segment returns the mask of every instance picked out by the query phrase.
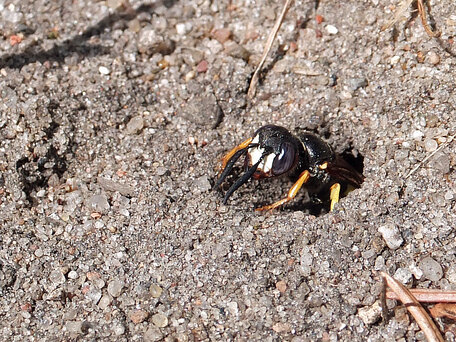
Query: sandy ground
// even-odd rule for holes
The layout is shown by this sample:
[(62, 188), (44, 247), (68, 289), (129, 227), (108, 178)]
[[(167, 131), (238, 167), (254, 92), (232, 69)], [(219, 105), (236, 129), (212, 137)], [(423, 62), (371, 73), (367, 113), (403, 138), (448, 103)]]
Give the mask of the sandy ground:
[[(247, 85), (282, 2), (188, 0), (155, 2), (131, 1), (131, 8), (119, 7), (120, 1), (46, 1), (0, 0), (0, 271), (0, 340), (11, 341), (109, 340), (180, 341), (218, 340), (307, 341), (422, 340), (422, 333), (403, 307), (390, 303), (391, 320), (382, 326), (376, 304), (381, 288), (377, 272), (384, 270), (409, 286), (456, 290), (455, 142), (443, 147), (406, 179), (407, 174), (455, 133), (456, 4), (451, 0), (430, 1), (430, 21), (441, 33), (440, 39), (429, 38), (412, 6), (396, 27), (380, 32), (399, 2), (391, 0), (351, 1), (294, 1), (269, 58), (254, 101), (246, 99)], [(215, 180), (217, 159), (266, 123), (317, 132), (339, 152), (348, 151), (364, 162), (365, 183), (342, 199), (334, 212), (313, 216), (305, 207), (305, 190), (293, 204), (269, 214), (254, 212), (254, 207), (280, 199), (292, 184), (285, 178), (246, 184), (223, 206), (221, 192), (210, 191)], [(448, 340), (454, 339), (451, 321), (438, 321)]]

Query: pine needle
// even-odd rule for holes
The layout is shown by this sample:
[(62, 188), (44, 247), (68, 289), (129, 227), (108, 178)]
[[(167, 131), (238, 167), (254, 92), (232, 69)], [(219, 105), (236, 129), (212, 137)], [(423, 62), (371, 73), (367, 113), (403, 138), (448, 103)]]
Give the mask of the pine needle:
[(255, 96), (257, 84), (259, 79), (259, 75), (264, 64), (266, 60), (268, 54), (272, 46), (283, 21), (288, 10), (293, 0), (286, 0), (285, 4), (280, 15), (277, 19), (271, 32), (270, 33), (266, 43), (262, 57), (259, 64), (256, 69), (253, 76), (249, 86), (248, 92), (248, 96), (251, 100)]

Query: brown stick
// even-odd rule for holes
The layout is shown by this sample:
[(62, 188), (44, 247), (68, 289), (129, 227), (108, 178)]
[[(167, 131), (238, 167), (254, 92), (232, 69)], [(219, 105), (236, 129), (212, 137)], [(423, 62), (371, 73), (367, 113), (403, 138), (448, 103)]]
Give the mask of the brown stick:
[[(431, 289), (410, 289), (410, 291), (416, 299), (417, 301), (427, 303), (456, 303), (456, 291), (446, 291)], [(399, 300), (398, 296), (395, 292), (391, 291), (386, 291), (386, 299)]]
[(444, 342), (444, 340), (433, 320), (429, 316), (425, 310), (407, 288), (395, 279), (384, 272), (380, 272), (381, 276), (385, 279), (388, 286), (395, 292), (399, 299), (405, 306), (415, 319), (428, 340), (428, 341), (433, 342)]
[(431, 28), (427, 22), (425, 9), (424, 7), (423, 0), (417, 0), (417, 5), (421, 20), (425, 30), (430, 37), (436, 37), (440, 36), (440, 32), (433, 32)]

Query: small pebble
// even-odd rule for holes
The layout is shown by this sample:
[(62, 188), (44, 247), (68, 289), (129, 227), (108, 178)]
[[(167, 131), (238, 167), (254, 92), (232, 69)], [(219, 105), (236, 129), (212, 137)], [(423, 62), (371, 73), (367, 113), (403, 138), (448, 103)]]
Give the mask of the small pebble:
[(284, 293), (286, 291), (287, 287), (287, 285), (285, 281), (278, 281), (276, 284), (277, 291), (278, 290), (282, 293)]
[(133, 187), (123, 183), (118, 182), (114, 180), (102, 177), (98, 176), (100, 177), (97, 177), (97, 182), (104, 190), (111, 191), (119, 191), (122, 195), (126, 196), (130, 196), (134, 194), (135, 190)]
[(87, 272), (86, 277), (91, 281), (96, 280), (94, 279), (99, 279), (101, 276), (101, 274), (97, 272)]
[(412, 273), (417, 280), (418, 278), (418, 280), (422, 278), (423, 274), (422, 270), (420, 269), (415, 265), (411, 265), (409, 268)]
[(204, 192), (210, 191), (212, 187), (209, 180), (208, 176), (205, 175), (198, 178), (193, 181), (193, 184), (196, 190), (201, 193)]
[(196, 75), (196, 72), (193, 70), (189, 71), (185, 76), (185, 81), (188, 82), (193, 79)]
[(363, 88), (367, 86), (368, 84), (368, 83), (367, 79), (363, 78), (351, 78), (353, 79), (349, 79), (347, 83), (348, 83), (348, 88), (349, 86), (350, 90), (355, 91), (359, 89), (359, 88)]
[(424, 135), (423, 132), (419, 131), (420, 130), (416, 130), (412, 132), (411, 137), (412, 139), (416, 141), (420, 141)]
[(333, 25), (328, 25), (325, 27), (326, 31), (330, 34), (333, 34), (334, 35), (338, 33), (338, 29)]
[(427, 152), (431, 152), (435, 151), (438, 147), (438, 142), (433, 139), (426, 138), (424, 142), (425, 148), (425, 149)]
[(390, 64), (397, 64), (399, 62), (400, 58), (400, 56), (393, 56), (390, 60)]
[(145, 310), (140, 309), (132, 311), (129, 316), (131, 321), (135, 324), (138, 324), (143, 322), (148, 318), (149, 314)]
[(65, 277), (63, 273), (62, 273), (60, 269), (56, 269), (58, 270), (54, 270), (50, 273), (49, 278), (51, 282), (57, 285), (61, 284), (65, 282)]
[(168, 175), (169, 174), (169, 170), (166, 167), (160, 166), (158, 167), (157, 167), (156, 171), (158, 176)]
[(378, 256), (375, 261), (374, 268), (374, 270), (378, 271), (383, 269), (385, 266), (385, 261), (383, 256)]
[(151, 325), (146, 331), (144, 335), (144, 341), (147, 342), (155, 342), (160, 341), (163, 339), (163, 335), (158, 327)]
[(99, 67), (99, 72), (104, 75), (106, 75), (110, 74), (110, 70), (106, 67), (102, 66)]
[(218, 29), (213, 31), (212, 34), (214, 38), (218, 41), (223, 44), (224, 43), (229, 39), (231, 35), (231, 31), (230, 30), (226, 28), (221, 28), (223, 29)]
[(163, 56), (168, 55), (174, 51), (175, 47), (175, 43), (163, 34), (157, 33), (155, 29), (152, 26), (148, 25), (139, 30), (138, 37), (137, 47), (139, 52), (143, 54), (152, 55), (155, 53), (161, 53)]
[(95, 195), (90, 198), (89, 205), (92, 210), (96, 212), (100, 212), (101, 213), (109, 211), (110, 207), (107, 198), (104, 194), (99, 194), (101, 195)]
[(301, 272), (304, 276), (308, 276), (311, 274), (313, 262), (313, 257), (311, 253), (310, 252), (309, 247), (304, 247), (302, 251), (301, 252), (300, 262), (301, 268)]
[(135, 19), (133, 19), (128, 23), (128, 27), (130, 31), (137, 33), (141, 30), (141, 24), (139, 20)]
[(108, 284), (107, 290), (109, 294), (113, 297), (118, 297), (121, 293), (124, 285), (123, 282), (117, 279), (112, 281)]
[(237, 302), (233, 301), (228, 303), (227, 304), (227, 310), (231, 315), (236, 316), (238, 315), (239, 311)]
[(98, 307), (103, 310), (107, 308), (111, 303), (112, 301), (112, 297), (109, 295), (106, 294), (102, 296), (98, 304)]
[(434, 51), (430, 51), (427, 55), (427, 60), (430, 64), (435, 65), (439, 64), (440, 62), (440, 56)]
[(136, 116), (132, 118), (131, 118), (126, 127), (126, 134), (128, 134), (130, 135), (139, 133), (143, 128), (144, 126), (144, 119), (140, 116)]
[(60, 213), (59, 215), (62, 220), (62, 221), (67, 222), (69, 221), (69, 217), (70, 218), (68, 213), (64, 212)]
[(65, 323), (65, 327), (68, 332), (73, 334), (80, 333), (82, 332), (81, 327), (82, 329), (82, 322), (76, 321), (69, 321)]
[(208, 67), (208, 62), (205, 60), (201, 60), (203, 61), (199, 62), (196, 68), (197, 72), (202, 73), (207, 71)]
[(73, 270), (68, 273), (68, 278), (71, 279), (76, 279), (78, 277), (78, 273), (75, 271)]
[(400, 282), (405, 285), (407, 285), (411, 283), (413, 279), (412, 273), (409, 269), (405, 268), (398, 268), (394, 274), (394, 276), (393, 277)]
[(125, 0), (107, 0), (106, 3), (106, 4), (109, 8), (116, 9), (121, 6), (122, 6), (122, 5), (124, 1)]
[(437, 281), (441, 279), (443, 275), (443, 270), (440, 264), (435, 260), (431, 257), (426, 257), (420, 261), (418, 265), (418, 266), (422, 271), (425, 278), (432, 281)]
[(447, 191), (444, 196), (445, 200), (449, 200), (447, 201), (454, 199), (454, 193), (451, 191)]
[(456, 284), (456, 265), (451, 265), (447, 271), (446, 272), (446, 278), (450, 283), (455, 284)]
[(176, 30), (179, 35), (184, 35), (188, 33), (192, 30), (192, 26), (189, 22), (187, 23), (182, 23), (176, 24)]
[(448, 174), (450, 171), (450, 159), (449, 155), (441, 151), (435, 154), (431, 159), (429, 163), (429, 166), (436, 170), (437, 170), (443, 174)]
[(152, 316), (152, 322), (155, 326), (159, 328), (163, 328), (167, 326), (168, 324), (168, 317), (161, 313), (158, 313)]
[(122, 324), (116, 324), (115, 326), (114, 324), (113, 331), (116, 336), (118, 336), (123, 335), (125, 332), (125, 326)]
[(378, 231), (379, 231), (388, 247), (393, 250), (398, 248), (402, 245), (403, 241), (403, 239), (397, 226), (392, 223), (378, 227)]
[(91, 300), (95, 304), (97, 304), (102, 296), (102, 294), (101, 290), (95, 287), (90, 287), (89, 291), (85, 293), (85, 296)]
[(278, 333), (286, 333), (291, 331), (291, 325), (288, 323), (284, 323), (281, 322), (274, 324), (272, 327), (273, 330)]
[(152, 284), (149, 289), (149, 291), (151, 295), (153, 298), (157, 298), (160, 297), (163, 291), (163, 289), (159, 286), (156, 284)]
[(225, 53), (231, 56), (231, 57), (243, 59), (243, 60), (248, 61), (248, 60), (250, 56), (250, 52), (242, 46), (233, 41), (227, 41), (224, 45)]
[(375, 323), (381, 318), (381, 314), (382, 310), (380, 305), (378, 301), (371, 306), (365, 307), (358, 309), (358, 315), (366, 325), (371, 325)]

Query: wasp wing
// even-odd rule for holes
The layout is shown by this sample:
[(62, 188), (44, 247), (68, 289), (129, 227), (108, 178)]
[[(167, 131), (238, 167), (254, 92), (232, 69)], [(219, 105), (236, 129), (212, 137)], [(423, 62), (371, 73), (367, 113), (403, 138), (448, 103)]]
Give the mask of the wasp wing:
[(351, 165), (344, 159), (341, 156), (337, 155), (334, 161), (328, 163), (327, 172), (334, 180), (347, 183), (351, 185), (356, 188), (360, 187), (364, 180), (364, 176), (360, 173)]

